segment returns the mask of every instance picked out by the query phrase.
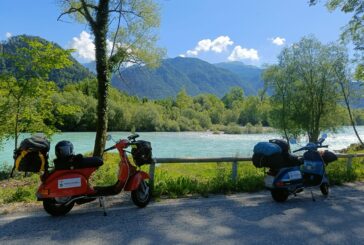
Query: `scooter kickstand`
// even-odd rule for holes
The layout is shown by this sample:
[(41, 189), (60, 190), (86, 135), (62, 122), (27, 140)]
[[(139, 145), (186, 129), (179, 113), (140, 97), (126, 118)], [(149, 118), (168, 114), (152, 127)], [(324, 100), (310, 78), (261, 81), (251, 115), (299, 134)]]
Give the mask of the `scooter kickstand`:
[(104, 196), (100, 196), (99, 199), (100, 207), (104, 208), (103, 209), (104, 216), (108, 216), (107, 215), (105, 204), (105, 197)]
[(315, 200), (314, 195), (312, 190), (311, 188), (311, 193), (312, 201), (315, 202)]

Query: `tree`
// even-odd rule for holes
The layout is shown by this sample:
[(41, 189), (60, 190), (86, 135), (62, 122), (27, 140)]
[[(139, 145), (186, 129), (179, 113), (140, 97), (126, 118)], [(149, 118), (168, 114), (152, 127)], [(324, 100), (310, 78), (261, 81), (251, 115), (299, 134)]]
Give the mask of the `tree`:
[(265, 79), (270, 81), (271, 86), (274, 90), (274, 96), (279, 104), (282, 112), (286, 118), (278, 121), (277, 126), (282, 129), (286, 128), (288, 133), (307, 133), (310, 141), (317, 141), (320, 132), (324, 130), (335, 129), (341, 122), (332, 118), (339, 110), (338, 104), (341, 99), (339, 88), (333, 67), (337, 61), (338, 57), (334, 50), (336, 45), (332, 44), (326, 45), (321, 44), (318, 40), (313, 37), (303, 37), (301, 41), (291, 46), (284, 49), (279, 56), (279, 64), (268, 68), (264, 75)]
[[(50, 43), (44, 44), (36, 39), (29, 39), (23, 36), (15, 38), (21, 40), (24, 46), (18, 46), (14, 51), (10, 50), (4, 50), (0, 57), (5, 61), (0, 76), (0, 94), (4, 95), (0, 101), (0, 125), (1, 123), (0, 134), (7, 138), (11, 137), (15, 139), (15, 150), (18, 145), (18, 137), (21, 132), (36, 132), (41, 131), (51, 135), (54, 129), (53, 127), (54, 123), (52, 111), (52, 102), (51, 97), (56, 90), (56, 85), (52, 82), (47, 82), (49, 73), (56, 69), (61, 69), (71, 64), (69, 58), (71, 50), (63, 50)], [(13, 42), (12, 38), (7, 42)]]
[[(124, 65), (132, 63), (144, 63), (150, 65), (156, 65), (158, 60), (163, 54), (163, 50), (154, 48), (157, 40), (155, 28), (159, 26), (159, 18), (157, 5), (151, 0), (101, 0), (97, 1), (91, 0), (59, 0), (64, 11), (59, 17), (60, 18), (65, 15), (69, 15), (78, 21), (87, 23), (91, 30), (94, 36), (96, 67), (98, 86), (97, 123), (95, 143), (93, 156), (101, 156), (106, 143), (106, 139), (108, 120), (108, 100), (107, 100), (110, 81), (112, 72), (119, 70)], [(107, 44), (111, 43), (111, 49), (108, 55)]]
[(364, 64), (359, 64), (357, 67), (356, 72), (354, 78), (359, 81), (364, 82)]
[[(360, 136), (356, 128), (355, 116), (354, 116), (351, 108), (350, 101), (351, 97), (360, 97), (357, 95), (353, 96), (358, 88), (353, 88), (354, 84), (351, 80), (350, 70), (348, 69), (349, 59), (347, 53), (345, 49), (341, 47), (333, 47), (332, 51), (335, 56), (335, 61), (332, 68), (334, 72), (335, 78), (336, 78), (341, 90), (344, 101), (346, 106), (350, 121), (356, 136), (361, 145), (364, 146), (364, 144), (360, 137)], [(359, 90), (361, 94), (362, 91)]]
[[(341, 40), (345, 42), (352, 41), (357, 51), (358, 56), (357, 60), (361, 63), (357, 67), (357, 77), (356, 79), (360, 80), (364, 80), (364, 73), (362, 72), (362, 68), (364, 60), (364, 54), (363, 56), (364, 46), (364, 0), (326, 0), (326, 6), (329, 11), (333, 11), (339, 9), (345, 13), (353, 13), (352, 17), (348, 23), (343, 29), (343, 31), (341, 34)], [(310, 0), (310, 5), (314, 5), (318, 3), (318, 0)]]
[[(281, 64), (279, 65), (273, 65), (269, 67), (264, 71), (263, 75), (263, 79), (266, 87), (271, 87), (274, 92), (272, 96), (272, 108), (271, 115), (272, 125), (278, 129), (282, 130), (283, 134), (287, 141), (289, 141), (289, 134), (296, 135), (298, 134), (297, 130), (294, 130), (295, 128), (294, 124), (291, 119), (292, 117), (291, 113), (293, 109), (291, 101), (293, 100), (292, 89), (291, 84), (295, 81), (293, 80), (292, 71), (293, 67), (291, 66)], [(278, 58), (279, 60), (283, 60), (283, 58), (288, 50), (283, 50)]]
[(234, 87), (230, 89), (228, 93), (223, 96), (222, 100), (227, 108), (230, 109), (232, 108), (234, 100), (235, 101), (243, 101), (244, 97), (244, 92), (242, 88), (238, 87)]
[(190, 97), (187, 93), (185, 89), (183, 89), (177, 94), (176, 99), (176, 103), (177, 107), (181, 109), (182, 110), (188, 108), (189, 108), (193, 105), (193, 101), (192, 97)]

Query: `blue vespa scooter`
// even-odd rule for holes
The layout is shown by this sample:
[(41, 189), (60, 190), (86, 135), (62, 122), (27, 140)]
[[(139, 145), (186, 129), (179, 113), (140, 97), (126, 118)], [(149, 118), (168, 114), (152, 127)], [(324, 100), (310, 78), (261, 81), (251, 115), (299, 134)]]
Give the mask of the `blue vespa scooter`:
[(307, 188), (309, 188), (311, 192), (312, 200), (315, 201), (312, 190), (313, 187), (319, 187), (323, 195), (326, 196), (329, 194), (329, 181), (324, 167), (330, 162), (337, 160), (337, 156), (332, 152), (326, 150), (323, 152), (318, 151), (319, 148), (327, 148), (328, 146), (322, 144), (328, 136), (325, 133), (318, 141), (317, 143), (309, 143), (305, 146), (292, 152), (295, 152), (305, 151), (301, 160), (304, 163), (300, 166), (288, 167), (277, 169), (270, 169), (265, 178), (265, 186), (270, 190), (273, 199), (278, 202), (283, 202), (287, 200), (288, 196), (292, 194), (295, 195)]

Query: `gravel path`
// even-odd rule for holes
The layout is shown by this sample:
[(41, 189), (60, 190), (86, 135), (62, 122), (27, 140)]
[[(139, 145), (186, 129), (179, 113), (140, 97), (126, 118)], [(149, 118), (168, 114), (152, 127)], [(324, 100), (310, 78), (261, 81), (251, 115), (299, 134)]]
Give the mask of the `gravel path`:
[(333, 188), (328, 198), (323, 198), (319, 191), (315, 190), (316, 202), (311, 201), (311, 194), (307, 190), (296, 197), (290, 197), (286, 203), (276, 203), (271, 200), (270, 193), (266, 191), (252, 194), (241, 194), (222, 196), (215, 196), (207, 198), (167, 200), (152, 203), (144, 209), (135, 208), (130, 201), (120, 201), (114, 198), (108, 201), (108, 216), (104, 217), (97, 202), (75, 208), (65, 217), (56, 218), (48, 216), (38, 206), (31, 213), (20, 213), (0, 215), (0, 244), (174, 244), (346, 244), (364, 244), (364, 183), (355, 183)]

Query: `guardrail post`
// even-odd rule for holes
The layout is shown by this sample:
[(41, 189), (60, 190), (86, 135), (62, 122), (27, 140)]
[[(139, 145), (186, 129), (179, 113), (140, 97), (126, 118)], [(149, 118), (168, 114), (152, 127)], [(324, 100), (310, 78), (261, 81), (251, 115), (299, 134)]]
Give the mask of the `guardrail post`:
[(237, 180), (237, 172), (238, 164), (236, 160), (234, 162), (233, 160), (232, 167), (232, 181), (235, 183)]
[(150, 165), (149, 170), (149, 177), (150, 175), (149, 184), (149, 188), (151, 189), (151, 193), (153, 192), (154, 188), (154, 180), (155, 166), (156, 162), (154, 159), (153, 161)]
[(352, 172), (352, 160), (354, 156), (353, 155), (349, 155), (348, 157), (347, 164), (347, 175), (350, 176)]

